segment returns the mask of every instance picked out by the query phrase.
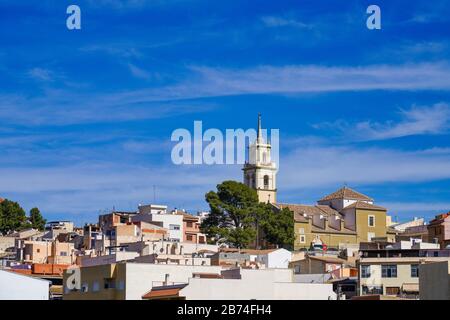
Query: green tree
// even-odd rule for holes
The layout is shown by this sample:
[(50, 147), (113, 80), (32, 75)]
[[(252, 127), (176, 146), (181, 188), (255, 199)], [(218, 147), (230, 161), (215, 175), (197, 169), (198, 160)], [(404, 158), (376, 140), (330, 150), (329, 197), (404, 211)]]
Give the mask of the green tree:
[(233, 181), (225, 181), (217, 186), (217, 192), (211, 191), (206, 194), (205, 198), (210, 207), (210, 215), (202, 222), (201, 229), (209, 238), (219, 242), (226, 243), (238, 248), (244, 248), (255, 239), (256, 234), (255, 223), (255, 214), (260, 208), (256, 191), (239, 182)]
[(30, 210), (30, 219), (31, 227), (38, 230), (43, 231), (45, 228), (46, 221), (41, 214), (39, 209), (35, 207)]
[(260, 225), (264, 235), (265, 240), (270, 243), (286, 249), (292, 249), (295, 240), (294, 221), (293, 212), (286, 208), (279, 210), (274, 210), (274, 207), (269, 204), (264, 204), (265, 208), (262, 217)]
[(0, 233), (6, 234), (10, 231), (16, 231), (24, 229), (28, 226), (26, 214), (22, 207), (16, 202), (5, 199), (5, 200), (0, 203)]

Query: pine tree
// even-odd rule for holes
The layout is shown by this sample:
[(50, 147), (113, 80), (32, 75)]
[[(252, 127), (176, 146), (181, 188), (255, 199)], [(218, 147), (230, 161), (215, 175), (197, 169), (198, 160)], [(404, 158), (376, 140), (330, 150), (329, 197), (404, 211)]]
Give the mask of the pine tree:
[(0, 203), (0, 233), (5, 234), (11, 231), (18, 231), (22, 230), (27, 227), (27, 219), (26, 214), (22, 207), (16, 202), (5, 199), (5, 200)]
[(30, 217), (31, 227), (38, 230), (43, 231), (45, 228), (46, 221), (41, 214), (39, 209), (35, 207), (30, 210)]

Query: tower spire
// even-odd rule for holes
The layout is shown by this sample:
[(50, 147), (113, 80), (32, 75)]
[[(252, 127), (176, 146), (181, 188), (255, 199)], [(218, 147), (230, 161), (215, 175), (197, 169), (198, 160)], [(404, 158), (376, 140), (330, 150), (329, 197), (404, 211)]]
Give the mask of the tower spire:
[(258, 128), (257, 137), (257, 141), (260, 142), (261, 138), (261, 130), (262, 132), (261, 125), (261, 113), (258, 113)]

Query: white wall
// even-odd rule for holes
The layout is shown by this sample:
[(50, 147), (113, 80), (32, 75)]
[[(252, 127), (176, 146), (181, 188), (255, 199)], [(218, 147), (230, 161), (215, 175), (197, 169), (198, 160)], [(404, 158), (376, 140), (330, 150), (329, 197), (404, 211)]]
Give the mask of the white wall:
[(315, 284), (295, 283), (291, 281), (292, 277), (292, 270), (273, 270), (241, 270), (242, 279), (209, 279), (193, 278), (189, 280), (189, 285), (180, 290), (180, 296), (184, 296), (188, 300), (248, 300), (252, 299), (261, 300), (320, 300), (337, 299), (332, 289), (332, 284)]
[(264, 255), (258, 255), (256, 259), (256, 261), (263, 263), (266, 267), (267, 268), (288, 268), (289, 266), (289, 262), (291, 261), (292, 253), (289, 251), (285, 249), (279, 249)]
[(50, 283), (51, 282), (11, 272), (0, 270), (0, 300), (49, 300), (49, 289)]
[(81, 266), (84, 267), (102, 265), (110, 264), (115, 263), (120, 261), (131, 260), (139, 256), (139, 253), (135, 252), (119, 252), (109, 255), (108, 255), (92, 257), (87, 256), (81, 257)]
[[(163, 228), (166, 228), (168, 230), (170, 239), (175, 239), (179, 241), (183, 241), (183, 235), (184, 231), (183, 222), (183, 216), (175, 214), (139, 214), (132, 218), (132, 222), (142, 221), (146, 222), (150, 222), (154, 221), (163, 223)], [(179, 230), (171, 230), (170, 227), (171, 224), (179, 226)]]
[(168, 283), (187, 283), (192, 276), (192, 274), (198, 272), (220, 274), (221, 267), (217, 266), (195, 266), (175, 265), (155, 264), (133, 263), (126, 263), (126, 282), (125, 286), (126, 292), (126, 300), (141, 300), (143, 295), (152, 289), (152, 285), (161, 286), (166, 274), (169, 274)]

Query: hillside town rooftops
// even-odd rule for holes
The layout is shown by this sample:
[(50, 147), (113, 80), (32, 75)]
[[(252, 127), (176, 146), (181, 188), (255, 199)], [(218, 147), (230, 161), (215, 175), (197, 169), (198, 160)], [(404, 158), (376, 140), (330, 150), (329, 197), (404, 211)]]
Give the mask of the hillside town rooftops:
[(319, 200), (319, 201), (323, 201), (339, 199), (361, 200), (366, 201), (373, 201), (373, 199), (365, 195), (345, 186), (344, 187), (340, 189), (335, 192), (328, 195)]

